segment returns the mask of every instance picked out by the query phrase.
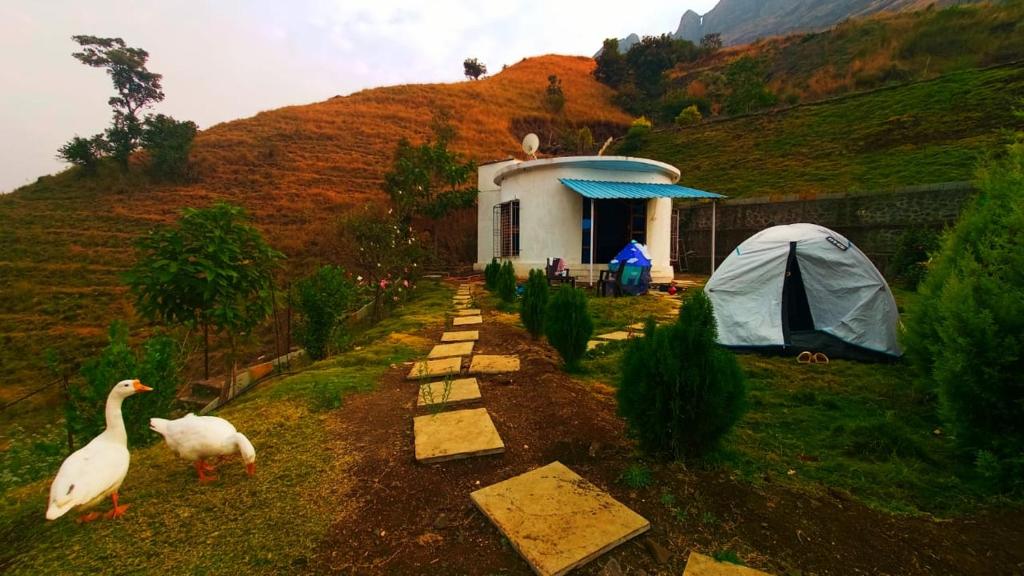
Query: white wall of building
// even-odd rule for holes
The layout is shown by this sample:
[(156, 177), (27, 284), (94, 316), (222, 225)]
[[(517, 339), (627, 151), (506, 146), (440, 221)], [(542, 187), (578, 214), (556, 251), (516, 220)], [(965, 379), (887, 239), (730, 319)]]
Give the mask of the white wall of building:
[[(485, 188), (484, 181), (493, 181), (496, 174), (514, 163), (506, 162), (495, 168), (494, 164), (481, 166), (479, 176), (481, 194), (478, 201), (478, 260), (475, 266), (480, 269), (491, 261), (493, 231), (492, 212), (494, 204), (519, 199), (520, 255), (511, 259), (518, 277), (526, 277), (530, 269), (544, 267), (548, 258), (560, 257), (566, 260), (572, 274), (587, 283), (590, 279), (590, 265), (582, 265), (583, 215), (583, 197), (561, 183), (558, 178), (651, 183), (674, 183), (679, 176), (675, 168), (660, 169), (655, 162), (629, 159), (645, 170), (601, 169), (594, 166), (603, 163), (588, 157), (575, 165), (570, 157), (522, 163), (501, 176), (497, 191)], [(673, 273), (670, 263), (670, 231), (672, 204), (670, 198), (648, 200), (647, 213), (647, 247), (652, 260), (652, 279), (656, 282), (669, 282)], [(622, 166), (625, 159), (613, 157), (599, 157), (610, 166)], [(592, 268), (595, 281), (600, 270), (607, 268), (607, 262), (596, 262)]]
[(493, 229), (492, 214), (493, 206), (499, 203), (501, 187), (494, 182), (494, 176), (502, 169), (511, 165), (518, 164), (520, 160), (511, 159), (504, 161), (494, 162), (479, 166), (478, 171), (478, 222), (477, 243), (478, 247), (475, 268), (479, 271), (490, 262), (493, 255)]

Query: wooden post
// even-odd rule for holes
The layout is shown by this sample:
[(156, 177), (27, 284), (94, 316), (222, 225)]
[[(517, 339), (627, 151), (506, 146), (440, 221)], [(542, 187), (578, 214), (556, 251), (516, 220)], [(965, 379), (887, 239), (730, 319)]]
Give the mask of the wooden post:
[(712, 276), (714, 274), (716, 265), (716, 202), (713, 198), (712, 203), (711, 233), (711, 263), (710, 267)]

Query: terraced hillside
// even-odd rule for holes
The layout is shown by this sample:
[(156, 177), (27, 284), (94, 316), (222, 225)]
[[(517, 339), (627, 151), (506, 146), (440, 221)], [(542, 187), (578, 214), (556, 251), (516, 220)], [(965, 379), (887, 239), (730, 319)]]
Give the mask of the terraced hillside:
[(0, 402), (47, 378), (42, 368), (45, 348), (54, 347), (71, 357), (80, 356), (102, 342), (105, 328), (112, 319), (133, 317), (119, 275), (132, 262), (132, 239), (153, 225), (172, 221), (180, 208), (225, 199), (244, 205), (275, 246), (295, 260), (315, 252), (320, 230), (348, 208), (384, 198), (380, 185), (397, 141), (404, 136), (415, 142), (426, 137), (434, 109), (449, 108), (459, 135), (453, 147), (479, 161), (505, 157), (519, 150), (523, 126), (542, 126), (551, 119), (541, 104), (549, 73), (560, 76), (566, 96), (565, 119), (593, 127), (596, 136), (618, 131), (630, 119), (608, 103), (611, 91), (591, 78), (592, 59), (579, 57), (545, 56), (527, 59), (488, 79), (450, 84), (412, 85), (373, 89), (311, 105), (282, 108), (209, 128), (198, 135), (192, 155), (200, 180), (185, 186), (151, 185), (142, 178), (105, 170), (96, 178), (80, 178), (72, 171), (45, 177), (0, 199)]
[(685, 185), (739, 197), (875, 190), (901, 186), (972, 179), (978, 160), (1001, 149), (1006, 140), (1005, 129), (1024, 129), (1024, 120), (1012, 113), (1024, 100), (1024, 65), (1019, 64), (989, 69), (957, 72), (935, 79), (772, 112), (709, 122), (696, 126), (655, 131), (646, 138), (635, 155), (657, 159), (680, 167)]

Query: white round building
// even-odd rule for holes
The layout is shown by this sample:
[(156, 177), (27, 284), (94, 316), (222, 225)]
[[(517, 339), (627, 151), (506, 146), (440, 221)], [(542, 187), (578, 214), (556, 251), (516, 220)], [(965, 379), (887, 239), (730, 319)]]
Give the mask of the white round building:
[(517, 275), (524, 278), (532, 268), (543, 269), (549, 258), (562, 258), (581, 281), (591, 281), (623, 247), (633, 240), (645, 244), (652, 262), (651, 277), (656, 284), (672, 280), (673, 270), (670, 259), (672, 231), (672, 198), (724, 198), (718, 195), (676, 185), (681, 171), (668, 164), (648, 159), (617, 156), (574, 156), (522, 161), (512, 159), (480, 165), (479, 173), (477, 269), (482, 268), (494, 258), (512, 261)]

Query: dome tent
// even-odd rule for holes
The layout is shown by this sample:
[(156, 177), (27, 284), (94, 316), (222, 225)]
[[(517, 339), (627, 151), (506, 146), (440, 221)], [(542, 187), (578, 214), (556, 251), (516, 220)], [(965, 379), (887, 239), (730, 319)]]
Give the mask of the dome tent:
[(620, 285), (623, 293), (634, 295), (644, 294), (648, 291), (651, 280), (650, 272), (652, 263), (644, 245), (633, 240), (622, 249), (609, 263), (609, 269), (616, 272), (620, 265), (624, 267), (620, 276)]
[(830, 356), (864, 360), (894, 359), (902, 354), (897, 341), (898, 310), (886, 281), (866, 256), (845, 237), (825, 227), (803, 223), (771, 227), (755, 234), (739, 245), (713, 274), (704, 289), (714, 306), (720, 343), (731, 347), (787, 351), (823, 351)]

